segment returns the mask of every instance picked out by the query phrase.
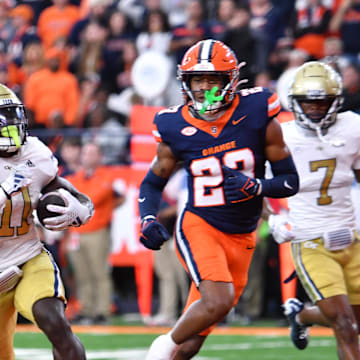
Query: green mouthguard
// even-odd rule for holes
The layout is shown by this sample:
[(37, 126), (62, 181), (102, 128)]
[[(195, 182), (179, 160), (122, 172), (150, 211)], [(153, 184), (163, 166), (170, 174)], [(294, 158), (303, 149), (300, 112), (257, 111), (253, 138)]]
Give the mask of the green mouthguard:
[(205, 100), (202, 105), (202, 109), (200, 111), (201, 114), (204, 114), (208, 107), (213, 104), (217, 101), (219, 101), (223, 100), (223, 96), (220, 95), (218, 96), (215, 95), (218, 90), (218, 86), (214, 86), (210, 91), (208, 90), (205, 91)]
[(12, 138), (15, 144), (16, 148), (20, 148), (21, 146), (20, 139), (17, 127), (14, 125), (8, 125), (10, 126), (3, 127), (1, 130), (1, 135), (4, 137)]

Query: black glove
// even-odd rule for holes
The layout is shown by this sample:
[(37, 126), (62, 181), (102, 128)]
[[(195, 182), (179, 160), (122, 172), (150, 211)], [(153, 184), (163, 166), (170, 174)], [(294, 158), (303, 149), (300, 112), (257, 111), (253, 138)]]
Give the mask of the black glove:
[(162, 244), (170, 238), (170, 236), (168, 232), (164, 226), (154, 219), (146, 220), (142, 223), (140, 238), (140, 242), (147, 248), (153, 250), (160, 250)]
[(232, 204), (249, 200), (261, 194), (261, 184), (260, 180), (253, 178), (248, 177), (241, 172), (237, 170), (232, 169), (226, 166), (222, 166), (224, 178), (224, 182), (223, 185), (226, 202)]

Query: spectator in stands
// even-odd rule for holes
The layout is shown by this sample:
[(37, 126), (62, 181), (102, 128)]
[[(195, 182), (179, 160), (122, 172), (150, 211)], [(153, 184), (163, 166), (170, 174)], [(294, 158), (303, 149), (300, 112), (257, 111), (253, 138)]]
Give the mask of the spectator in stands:
[(13, 62), (14, 69), (11, 74), (13, 83), (22, 89), (26, 81), (30, 75), (44, 68), (45, 64), (44, 53), (43, 48), (41, 43), (37, 42), (32, 42), (27, 44), (23, 50), (22, 55), (21, 63), (19, 64)]
[(11, 82), (9, 71), (9, 67), (10, 63), (6, 44), (4, 40), (0, 39), (0, 72), (1, 80), (0, 84), (3, 84), (11, 88), (13, 88), (14, 83), (13, 85)]
[(340, 73), (342, 78), (343, 84), (343, 90), (344, 102), (342, 106), (342, 111), (352, 110), (353, 111), (360, 114), (360, 70), (359, 66), (354, 64), (350, 63), (342, 69)]
[(96, 93), (100, 86), (100, 76), (96, 73), (88, 73), (79, 78), (79, 88), (80, 92), (79, 103), (77, 114), (77, 124), (81, 127), (85, 127), (89, 114), (96, 105), (97, 103), (96, 97)]
[(69, 4), (69, 0), (52, 0), (53, 4), (40, 13), (38, 21), (38, 33), (46, 50), (53, 46), (56, 39), (60, 37), (67, 37), (76, 21), (79, 19), (79, 9), (76, 5)]
[(304, 2), (304, 6), (294, 12), (291, 22), (292, 26), (292, 35), (294, 39), (294, 47), (305, 51), (314, 58), (319, 59), (324, 56), (324, 42), (328, 34), (328, 29), (332, 14), (330, 9), (322, 4), (323, 0), (308, 0)]
[(219, 0), (216, 13), (217, 14), (216, 18), (210, 18), (208, 22), (208, 28), (212, 38), (217, 40), (224, 41), (227, 30), (227, 24), (233, 16), (237, 6), (235, 0)]
[(2, 0), (4, 1), (0, 1), (0, 39), (4, 41), (7, 47), (15, 32), (15, 30), (12, 24), (11, 19), (9, 15), (11, 7), (10, 2), (10, 0)]
[(66, 178), (73, 184), (77, 184), (79, 190), (83, 189), (85, 193), (89, 195), (94, 204), (95, 214), (88, 224), (69, 233), (71, 246), (69, 250), (69, 256), (74, 272), (76, 282), (77, 296), (82, 306), (80, 312), (73, 322), (85, 325), (108, 323), (109, 319), (112, 300), (112, 284), (110, 268), (108, 260), (110, 245), (109, 227), (114, 207), (121, 205), (125, 199), (121, 192), (117, 191), (115, 179), (112, 171), (107, 167), (102, 165), (102, 153), (99, 146), (93, 143), (83, 145), (80, 156), (82, 169)]
[(68, 126), (76, 126), (76, 118), (79, 101), (79, 92), (78, 83), (76, 77), (68, 71), (59, 69), (60, 65), (60, 52), (55, 49), (50, 49), (45, 52), (46, 63), (46, 67), (30, 75), (25, 84), (24, 93), (24, 98), (27, 108), (33, 113), (34, 121), (37, 125), (49, 128), (54, 128), (54, 120), (60, 116), (63, 120), (64, 124)]
[(141, 28), (142, 24), (143, 24), (145, 19), (151, 11), (161, 11), (163, 10), (163, 6), (166, 1), (162, 0), (144, 0), (142, 1), (143, 5), (143, 9), (142, 13), (140, 17), (140, 23), (137, 24), (138, 28)]
[(167, 0), (163, 1), (163, 8), (166, 12), (168, 14), (170, 26), (172, 27), (176, 27), (178, 25), (185, 23), (187, 17), (186, 12), (186, 7), (188, 0)]
[(256, 56), (258, 52), (258, 46), (260, 46), (250, 27), (250, 14), (248, 6), (236, 6), (232, 11), (231, 17), (227, 20), (226, 25), (227, 31), (224, 37), (225, 43), (233, 49), (240, 63), (241, 62), (245, 61), (246, 66), (242, 67), (240, 73), (240, 79), (248, 79), (248, 83), (245, 84), (246, 87), (251, 87), (254, 83), (254, 76), (261, 69), (266, 69), (266, 63), (260, 57)]
[(355, 62), (360, 63), (359, 55), (360, 51), (360, 36), (355, 35), (360, 33), (360, 0), (343, 0), (340, 4), (333, 16), (330, 22), (329, 30), (334, 33), (339, 33), (343, 43), (344, 51), (344, 55), (352, 61), (357, 61)]
[(34, 15), (33, 24), (36, 25), (37, 25), (38, 19), (42, 11), (46, 8), (52, 5), (52, 1), (50, 0), (16, 0), (17, 4), (25, 4), (30, 5), (33, 11)]
[(114, 4), (115, 0), (80, 0), (80, 6), (79, 4), (80, 10), (80, 19), (86, 19), (92, 13), (94, 8), (101, 7), (106, 7), (106, 8), (110, 7)]
[(143, 1), (139, 2), (138, 0), (118, 0), (117, 3), (116, 7), (121, 11), (125, 13), (132, 21), (137, 28), (141, 27), (141, 21), (144, 11), (144, 5)]
[(23, 4), (16, 6), (12, 11), (11, 9), (10, 14), (15, 31), (14, 35), (11, 40), (8, 46), (8, 51), (11, 59), (20, 65), (23, 51), (27, 44), (34, 42), (40, 42), (40, 39), (37, 34), (36, 27), (32, 25), (34, 14), (32, 9), (30, 5)]
[(80, 45), (83, 32), (89, 23), (94, 21), (103, 24), (107, 24), (107, 20), (109, 8), (113, 0), (85, 0), (88, 2), (89, 10), (86, 17), (80, 17), (78, 21), (76, 21), (71, 30), (68, 36), (69, 45), (74, 48), (74, 52)]
[(74, 173), (80, 170), (81, 164), (80, 158), (81, 148), (81, 141), (79, 137), (73, 136), (68, 136), (70, 137), (65, 137), (63, 141), (60, 146), (57, 157), (59, 160), (59, 175), (65, 177)]
[(121, 61), (123, 65), (120, 72), (119, 70), (112, 74), (113, 81), (110, 83), (108, 88), (111, 92), (118, 93), (132, 85), (131, 77), (131, 73), (132, 67), (138, 55), (136, 48), (135, 42), (131, 41), (126, 41), (124, 44), (123, 51), (121, 57)]
[(200, 0), (189, 0), (186, 7), (186, 11), (187, 17), (186, 22), (173, 28), (172, 33), (172, 39), (170, 45), (170, 53), (174, 55), (176, 64), (180, 64), (182, 58), (189, 47), (199, 41), (206, 38), (208, 34), (207, 28), (204, 22), (204, 17), (203, 8), (202, 4)]
[(87, 121), (88, 130), (83, 135), (83, 142), (91, 141), (97, 144), (101, 148), (103, 155), (102, 163), (106, 165), (129, 164), (129, 138), (130, 136), (128, 128), (123, 126), (120, 121), (115, 112), (110, 112), (107, 106), (101, 103), (97, 103), (89, 114)]
[(275, 83), (271, 78), (270, 73), (266, 71), (262, 72), (260, 72), (256, 74), (254, 82), (254, 86), (257, 87), (264, 87), (268, 88), (272, 91), (276, 92)]
[(326, 63), (333, 67), (339, 73), (343, 68), (349, 64), (349, 59), (347, 59), (343, 52), (343, 45), (342, 40), (338, 37), (330, 36), (325, 39), (324, 44), (324, 56), (321, 61)]
[(160, 52), (166, 54), (168, 53), (171, 39), (170, 26), (167, 15), (164, 11), (160, 10), (155, 10), (148, 12), (144, 20), (143, 27), (136, 39), (136, 47), (139, 54), (140, 55), (149, 50), (159, 51)]
[[(251, 18), (250, 25), (257, 40), (262, 45), (258, 47), (259, 52), (257, 54), (257, 58), (264, 59), (268, 59), (270, 55), (275, 49), (279, 39), (284, 37), (287, 26), (288, 28), (290, 16), (294, 10), (295, 0), (280, 0), (276, 1), (266, 0), (249, 0)], [(261, 67), (260, 71), (267, 70), (262, 68)]]
[[(283, 70), (278, 77), (276, 87), (276, 91), (279, 97), (283, 110), (289, 110), (288, 97), (289, 86), (290, 86), (293, 78), (293, 74), (295, 73), (298, 67), (306, 62), (309, 58), (308, 54), (302, 50), (296, 49), (292, 49), (285, 55), (283, 59), (279, 60), (282, 65), (279, 67)], [(293, 118), (292, 114), (290, 118)]]
[[(117, 10), (112, 12), (109, 18), (109, 23), (108, 27), (109, 33), (104, 45), (104, 64), (101, 76), (103, 81), (108, 85), (110, 92), (118, 92), (122, 89), (117, 82), (116, 77), (121, 73), (128, 70), (128, 64), (125, 58), (129, 53), (129, 49), (132, 53), (133, 46), (128, 44), (135, 42), (136, 34), (135, 29), (129, 17), (124, 12)], [(130, 57), (134, 55), (133, 53)]]
[(88, 74), (100, 74), (104, 67), (104, 48), (105, 40), (108, 34), (108, 31), (105, 24), (97, 21), (91, 21), (86, 26), (82, 34), (82, 40), (79, 47), (78, 46), (76, 56), (72, 59), (71, 68), (74, 74), (75, 74), (79, 80)]

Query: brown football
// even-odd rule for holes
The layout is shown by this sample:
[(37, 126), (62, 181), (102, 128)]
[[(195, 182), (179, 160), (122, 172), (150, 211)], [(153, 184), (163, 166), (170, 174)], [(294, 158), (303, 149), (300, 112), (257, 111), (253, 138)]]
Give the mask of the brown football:
[(45, 194), (39, 199), (36, 210), (38, 218), (41, 224), (44, 226), (43, 221), (46, 218), (57, 216), (61, 214), (54, 212), (49, 211), (46, 207), (49, 204), (61, 206), (65, 206), (65, 202), (62, 196), (56, 191), (52, 191)]

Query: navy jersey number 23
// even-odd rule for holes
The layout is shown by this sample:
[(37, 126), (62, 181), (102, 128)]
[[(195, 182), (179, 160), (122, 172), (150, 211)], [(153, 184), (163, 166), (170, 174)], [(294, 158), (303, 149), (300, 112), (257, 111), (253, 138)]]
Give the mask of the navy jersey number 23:
[(189, 196), (186, 209), (202, 217), (209, 223), (220, 230), (227, 233), (248, 233), (255, 230), (262, 210), (262, 197), (256, 197), (244, 203), (226, 204), (223, 188), (223, 182), (222, 165), (239, 170), (250, 177), (263, 178), (265, 170), (265, 141), (267, 125), (273, 117), (277, 115), (280, 110), (280, 104), (277, 95), (264, 88), (256, 87), (248, 89), (241, 90), (225, 113), (215, 121), (207, 121), (195, 118), (190, 113), (187, 104), (160, 111), (155, 117), (154, 122), (155, 126), (154, 135), (157, 141), (166, 143), (178, 159), (182, 161), (188, 174), (188, 182)]

